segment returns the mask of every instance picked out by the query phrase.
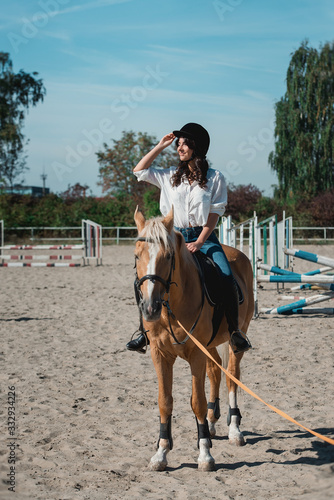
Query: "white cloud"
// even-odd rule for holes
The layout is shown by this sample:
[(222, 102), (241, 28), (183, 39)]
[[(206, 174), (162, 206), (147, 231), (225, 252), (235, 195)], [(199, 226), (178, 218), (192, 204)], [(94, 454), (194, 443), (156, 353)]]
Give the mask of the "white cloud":
[(71, 40), (71, 39), (70, 35), (65, 32), (60, 32), (43, 30), (43, 36), (60, 40), (65, 41), (67, 42)]
[(68, 55), (78, 60), (83, 62), (87, 65), (94, 67), (94, 73), (95, 79), (99, 74), (105, 82), (108, 77), (119, 77), (124, 78), (125, 81), (130, 81), (139, 80), (142, 78), (145, 71), (146, 64), (143, 63), (143, 67), (139, 67), (140, 60), (138, 59), (132, 63), (121, 57), (117, 58), (110, 53), (107, 53), (102, 50), (76, 50), (72, 48), (70, 49), (65, 48), (61, 50), (61, 53)]
[(264, 101), (270, 101), (271, 99), (271, 97), (264, 93), (251, 90), (245, 90), (243, 93), (246, 95), (251, 97), (257, 100)]
[(62, 15), (71, 13), (75, 12), (79, 12), (98, 8), (103, 7), (111, 6), (111, 5), (127, 3), (132, 1), (134, 0), (96, 0), (98, 1), (86, 3), (88, 4), (75, 5), (59, 11), (54, 14)]
[(186, 49), (182, 49), (178, 47), (165, 46), (161, 45), (149, 44), (148, 47), (150, 47), (154, 49), (157, 49), (159, 52), (162, 51), (166, 53), (185, 55), (195, 55), (195, 51), (193, 51)]

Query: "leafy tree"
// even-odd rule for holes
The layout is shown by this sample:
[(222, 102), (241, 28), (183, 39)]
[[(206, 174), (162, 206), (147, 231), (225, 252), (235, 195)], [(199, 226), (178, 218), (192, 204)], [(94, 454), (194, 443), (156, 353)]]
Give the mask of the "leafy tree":
[(228, 202), (225, 213), (232, 216), (232, 220), (237, 221), (253, 216), (253, 212), (257, 203), (261, 199), (262, 195), (260, 190), (252, 184), (246, 185), (240, 185), (236, 186), (231, 183), (228, 187)]
[(88, 188), (89, 190), (89, 186), (87, 185), (82, 186), (79, 182), (72, 186), (68, 184), (68, 189), (60, 194), (60, 197), (66, 200), (74, 200), (87, 197), (86, 196), (86, 192)]
[(280, 101), (276, 103), (275, 150), (269, 154), (269, 163), (273, 171), (277, 172), (281, 199), (285, 199), (290, 196), (310, 198), (334, 186), (334, 44), (326, 43), (319, 51), (309, 47), (306, 40), (292, 56), (287, 73), (287, 91)]
[(30, 106), (34, 106), (45, 97), (45, 89), (42, 82), (34, 77), (39, 73), (33, 72), (31, 75), (21, 70), (16, 74), (13, 71), (12, 62), (8, 53), (0, 52), (0, 174), (1, 180), (6, 181), (13, 187), (13, 180), (26, 169), (26, 158), (24, 154), (25, 141), (22, 131), (25, 113)]
[[(142, 204), (142, 196), (148, 187), (142, 183), (138, 184), (137, 180), (133, 174), (133, 169), (142, 157), (152, 149), (158, 142), (157, 138), (141, 132), (137, 134), (132, 131), (127, 132), (123, 131), (121, 139), (117, 140), (113, 139), (111, 147), (104, 143), (104, 150), (98, 152), (97, 155), (100, 166), (99, 173), (100, 180), (98, 184), (102, 187), (103, 193), (112, 194), (126, 194), (135, 200), (136, 203)], [(152, 166), (164, 168), (177, 164), (179, 160), (175, 150), (171, 148), (167, 148), (157, 157)]]
[(334, 189), (332, 189), (320, 194), (316, 197), (311, 200), (309, 209), (311, 214), (313, 223), (317, 226), (323, 226), (334, 227)]
[(154, 186), (153, 185), (151, 189), (147, 189), (143, 196), (143, 200), (144, 206), (143, 206), (146, 218), (153, 217), (161, 215), (159, 205), (160, 194), (159, 190), (154, 188)]
[(253, 209), (256, 213), (259, 219), (259, 220), (263, 220), (271, 216), (276, 213), (281, 213), (283, 208), (279, 204), (275, 202), (275, 200), (269, 197), (263, 196), (261, 196), (257, 201)]

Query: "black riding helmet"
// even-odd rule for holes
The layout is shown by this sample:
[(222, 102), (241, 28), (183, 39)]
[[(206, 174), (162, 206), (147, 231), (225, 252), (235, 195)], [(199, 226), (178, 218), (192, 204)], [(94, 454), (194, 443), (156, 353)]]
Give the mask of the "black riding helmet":
[(201, 156), (205, 157), (207, 152), (209, 148), (210, 141), (210, 137), (206, 129), (200, 125), (196, 123), (189, 123), (185, 125), (179, 130), (173, 131), (173, 134), (178, 138), (182, 137), (191, 139), (195, 141), (196, 147), (196, 152)]

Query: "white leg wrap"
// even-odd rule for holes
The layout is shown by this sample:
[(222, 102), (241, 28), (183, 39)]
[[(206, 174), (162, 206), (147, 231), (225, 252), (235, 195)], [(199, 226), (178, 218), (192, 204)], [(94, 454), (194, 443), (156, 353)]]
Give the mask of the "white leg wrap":
[(213, 471), (215, 467), (215, 462), (210, 452), (210, 443), (208, 439), (206, 438), (201, 438), (199, 441), (199, 445), (200, 453), (198, 459), (198, 466), (199, 470), (206, 471)]
[(167, 454), (169, 450), (168, 440), (162, 439), (160, 439), (159, 447), (155, 455), (151, 458), (149, 466), (150, 469), (156, 471), (161, 471), (165, 470), (166, 467), (168, 462), (167, 461)]
[[(229, 441), (230, 443), (238, 446), (242, 446), (246, 443), (242, 433), (239, 428), (240, 417), (236, 415), (232, 415), (228, 433)], [(233, 409), (237, 408), (237, 400), (236, 393), (230, 391), (229, 396), (229, 404), (232, 410)]]

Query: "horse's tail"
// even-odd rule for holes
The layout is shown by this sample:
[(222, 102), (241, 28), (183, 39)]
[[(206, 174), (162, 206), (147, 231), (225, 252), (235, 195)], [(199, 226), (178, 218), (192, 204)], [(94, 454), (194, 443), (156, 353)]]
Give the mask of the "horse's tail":
[[(229, 360), (229, 342), (226, 342), (222, 344), (222, 349), (221, 353), (222, 361), (222, 365), (224, 369), (227, 369)], [(223, 390), (224, 398), (225, 396), (227, 403), (229, 398), (227, 387), (227, 385), (226, 384), (223, 384), (224, 389)], [(240, 381), (241, 379), (241, 368), (240, 370)], [(239, 393), (243, 394), (243, 390)]]
[(222, 358), (222, 365), (224, 369), (227, 369), (229, 358), (229, 342), (224, 342), (222, 345), (222, 354), (221, 352)]
[[(222, 367), (225, 369), (227, 369), (228, 364), (229, 360), (229, 342), (227, 341), (222, 344), (221, 353), (222, 363)], [(223, 383), (223, 397), (226, 401), (228, 405), (228, 392), (226, 383)]]

